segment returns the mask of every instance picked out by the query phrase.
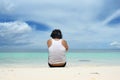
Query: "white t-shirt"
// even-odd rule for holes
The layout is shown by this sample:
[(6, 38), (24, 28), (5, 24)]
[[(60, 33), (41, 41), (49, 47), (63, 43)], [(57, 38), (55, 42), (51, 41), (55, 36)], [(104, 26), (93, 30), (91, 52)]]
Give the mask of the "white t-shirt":
[(50, 39), (52, 40), (52, 44), (49, 48), (48, 51), (49, 49), (49, 55), (48, 62), (51, 64), (64, 63), (66, 62), (66, 58), (65, 54), (66, 50), (64, 46), (62, 44), (62, 39), (58, 40)]

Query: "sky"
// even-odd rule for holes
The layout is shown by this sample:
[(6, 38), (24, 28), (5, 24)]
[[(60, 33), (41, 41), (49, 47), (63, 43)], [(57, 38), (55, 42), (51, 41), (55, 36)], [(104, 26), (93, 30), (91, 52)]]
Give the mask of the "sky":
[(46, 45), (47, 40), (51, 38), (50, 35), (53, 29), (59, 29), (62, 31), (63, 37), (67, 42), (69, 46), (70, 49), (120, 49), (120, 4), (119, 6), (120, 0), (68, 0), (1, 0), (0, 3), (0, 51), (5, 50), (36, 50), (47, 49), (47, 43)]

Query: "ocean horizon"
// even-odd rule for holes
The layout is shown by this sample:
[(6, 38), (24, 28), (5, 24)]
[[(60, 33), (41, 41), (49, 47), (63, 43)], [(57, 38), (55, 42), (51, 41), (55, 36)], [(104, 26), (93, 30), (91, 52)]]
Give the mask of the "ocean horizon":
[[(71, 49), (67, 52), (120, 52), (120, 49)], [(48, 52), (48, 49), (6, 49), (8, 50), (4, 49), (0, 49), (0, 53), (3, 52)]]

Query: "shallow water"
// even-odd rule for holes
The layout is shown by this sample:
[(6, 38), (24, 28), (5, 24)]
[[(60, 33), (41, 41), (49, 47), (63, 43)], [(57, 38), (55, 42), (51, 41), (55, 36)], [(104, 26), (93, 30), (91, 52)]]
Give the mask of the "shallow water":
[[(69, 52), (66, 54), (67, 62), (67, 66), (119, 66), (120, 64), (120, 53), (118, 52)], [(13, 52), (8, 53), (10, 52), (4, 53), (6, 52), (2, 53), (1, 51), (0, 56), (0, 67), (48, 67), (48, 53), (46, 52), (42, 52), (38, 53), (38, 52), (27, 53), (23, 53), (22, 51), (22, 53), (18, 52), (14, 53), (16, 52), (12, 53)]]

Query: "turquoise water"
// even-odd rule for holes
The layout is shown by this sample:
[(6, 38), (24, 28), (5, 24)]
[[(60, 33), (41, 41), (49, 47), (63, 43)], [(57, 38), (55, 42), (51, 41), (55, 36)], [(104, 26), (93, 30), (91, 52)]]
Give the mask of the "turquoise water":
[[(85, 52), (86, 53), (82, 52), (84, 53), (80, 52), (81, 53), (77, 52), (68, 52), (66, 56), (67, 58), (67, 66), (120, 66), (120, 53), (118, 52), (98, 52), (100, 53), (96, 52), (92, 53), (92, 52), (87, 53)], [(0, 53), (0, 67), (48, 67), (48, 54), (47, 52), (33, 53), (22, 53), (16, 52), (18, 53), (13, 53), (9, 52), (11, 53)]]

